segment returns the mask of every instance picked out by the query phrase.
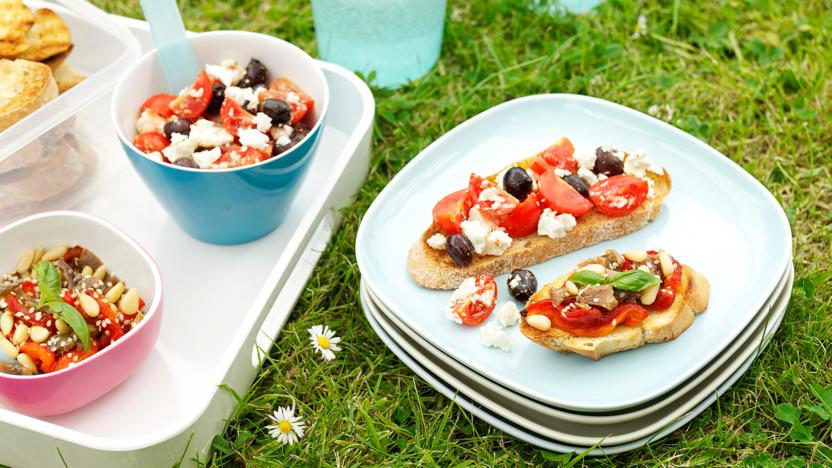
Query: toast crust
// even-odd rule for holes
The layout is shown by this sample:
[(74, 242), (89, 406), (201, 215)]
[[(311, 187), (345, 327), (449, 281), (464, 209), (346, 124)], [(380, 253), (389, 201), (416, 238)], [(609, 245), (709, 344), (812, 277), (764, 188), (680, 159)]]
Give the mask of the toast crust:
[(56, 97), (58, 93), (57, 85), (48, 66), (40, 63), (23, 60), (14, 60), (0, 59), (0, 88), (4, 88), (0, 93), (0, 131), (4, 130), (33, 112)]
[[(607, 355), (640, 347), (650, 343), (662, 343), (677, 338), (691, 325), (696, 315), (703, 312), (708, 306), (710, 290), (709, 282), (704, 276), (683, 264), (682, 280), (673, 303), (669, 308), (659, 312), (652, 312), (638, 327), (618, 326), (608, 335), (600, 337), (579, 337), (554, 327), (544, 332), (529, 325), (525, 316), (521, 318), (520, 331), (531, 340), (549, 349), (563, 353), (576, 353), (594, 360), (598, 360)], [(560, 287), (569, 275), (564, 275), (541, 289), (530, 298), (530, 302), (548, 297), (550, 289)]]
[(665, 199), (670, 192), (672, 183), (666, 170), (662, 175), (649, 174), (654, 183), (654, 194), (632, 213), (622, 217), (610, 217), (594, 211), (588, 213), (577, 220), (577, 224), (565, 237), (554, 239), (545, 236), (535, 235), (514, 239), (511, 246), (500, 256), (489, 256), (477, 255), (469, 267), (456, 266), (445, 251), (431, 248), (426, 241), (438, 228), (433, 224), (409, 250), (407, 262), (409, 273), (416, 283), (426, 288), (448, 290), (457, 288), (464, 279), (484, 273), (488, 273), (494, 276), (507, 273), (516, 268), (525, 268), (606, 240), (619, 238), (641, 229), (649, 222), (654, 220), (660, 212)]

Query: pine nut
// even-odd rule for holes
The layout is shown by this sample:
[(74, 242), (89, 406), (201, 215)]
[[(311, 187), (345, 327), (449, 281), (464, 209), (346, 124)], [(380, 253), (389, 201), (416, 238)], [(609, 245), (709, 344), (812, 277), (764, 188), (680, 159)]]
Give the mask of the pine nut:
[(10, 312), (5, 312), (0, 318), (0, 330), (4, 336), (8, 336), (11, 332), (14, 324), (14, 315)]
[(102, 265), (98, 267), (92, 275), (94, 279), (99, 280), (104, 280), (107, 274), (107, 269), (106, 265)]
[(11, 342), (5, 338), (0, 337), (0, 350), (7, 355), (10, 359), (15, 359), (19, 356), (19, 351), (17, 347)]
[(658, 253), (658, 256), (663, 274), (666, 276), (670, 276), (674, 272), (675, 268), (673, 263), (669, 255), (663, 250)]
[(55, 324), (57, 330), (59, 335), (66, 335), (70, 333), (71, 329), (68, 324), (61, 319), (56, 319)]
[(589, 264), (582, 267), (579, 271), (588, 270), (605, 276), (606, 274), (606, 269), (603, 265), (599, 264), (595, 263), (597, 264)]
[(49, 262), (56, 260), (63, 257), (66, 253), (68, 249), (66, 245), (62, 245), (54, 248), (44, 253), (41, 260)]
[(34, 256), (34, 250), (27, 250), (20, 259), (16, 267), (16, 272), (21, 275), (27, 272), (31, 268)]
[(90, 277), (92, 276), (94, 272), (91, 266), (89, 265), (85, 265), (87, 266), (84, 266), (81, 272), (82, 279), (83, 278)]
[(49, 338), (50, 334), (49, 330), (43, 327), (39, 326), (32, 326), (29, 332), (31, 340), (37, 343), (41, 343), (45, 341)]
[(622, 255), (633, 262), (642, 262), (646, 260), (648, 255), (646, 251), (642, 249), (635, 249), (627, 252)]
[(640, 299), (643, 305), (649, 305), (653, 304), (656, 299), (659, 290), (662, 284), (654, 284), (644, 289), (641, 294)]
[(123, 282), (119, 282), (111, 288), (105, 295), (105, 300), (114, 305), (119, 299), (123, 293), (125, 288)]
[(78, 297), (81, 307), (88, 317), (93, 317), (93, 318), (98, 316), (100, 312), (100, 307), (97, 301), (91, 297), (86, 294), (82, 293), (78, 293)]
[(551, 321), (547, 316), (538, 314), (536, 315), (531, 315), (527, 317), (527, 323), (531, 326), (537, 329), (543, 331), (548, 331), (551, 327)]
[(23, 366), (29, 369), (36, 369), (35, 363), (33, 361), (27, 354), (23, 353), (19, 353), (17, 357), (17, 361)]
[(572, 295), (576, 295), (579, 293), (579, 289), (576, 284), (571, 281), (566, 281), (565, 286), (568, 293)]
[(33, 260), (33, 264), (39, 262), (42, 258), (44, 254), (45, 250), (41, 247), (39, 247), (34, 250)]
[(30, 334), (29, 327), (22, 323), (21, 323), (16, 326), (14, 333), (12, 337), (12, 342), (16, 345), (20, 345), (28, 340)]
[(139, 296), (137, 288), (131, 288), (121, 299), (119, 303), (119, 308), (123, 314), (131, 316), (134, 315), (138, 312), (139, 304)]

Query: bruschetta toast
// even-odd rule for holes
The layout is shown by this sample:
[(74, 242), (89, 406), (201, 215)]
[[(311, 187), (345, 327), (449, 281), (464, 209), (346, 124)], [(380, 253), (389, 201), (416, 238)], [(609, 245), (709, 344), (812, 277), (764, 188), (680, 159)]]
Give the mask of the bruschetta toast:
[(664, 251), (633, 250), (622, 255), (609, 249), (604, 255), (580, 263), (577, 268), (547, 284), (530, 298), (522, 315), (520, 327), (522, 333), (531, 340), (549, 349), (564, 353), (575, 353), (597, 360), (607, 355), (640, 347), (650, 343), (660, 343), (676, 339), (692, 324), (695, 316), (707, 309), (710, 290), (707, 279), (686, 265), (682, 265)]
[(640, 229), (658, 216), (664, 200), (671, 190), (671, 178), (663, 168), (650, 160), (643, 151), (628, 153), (604, 146), (591, 153), (576, 154), (572, 142), (562, 137), (558, 142), (538, 154), (510, 165), (499, 173), (483, 178), (472, 173), (468, 188), (445, 196), (433, 209), (433, 223), (410, 249), (407, 260), (409, 273), (417, 284), (431, 289), (454, 289), (466, 278), (486, 273), (496, 276), (518, 268), (524, 268), (603, 241), (624, 236)]

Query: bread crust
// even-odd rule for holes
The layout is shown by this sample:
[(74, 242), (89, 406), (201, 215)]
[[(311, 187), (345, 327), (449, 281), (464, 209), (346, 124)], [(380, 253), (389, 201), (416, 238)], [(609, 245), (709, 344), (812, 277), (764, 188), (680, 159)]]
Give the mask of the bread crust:
[[(682, 279), (673, 304), (663, 311), (652, 312), (638, 327), (618, 326), (608, 335), (600, 337), (579, 337), (554, 327), (546, 331), (542, 331), (529, 325), (526, 316), (521, 318), (520, 331), (531, 340), (549, 349), (563, 353), (576, 353), (594, 360), (598, 360), (607, 355), (640, 347), (650, 343), (661, 343), (675, 339), (683, 333), (693, 322), (695, 315), (704, 312), (708, 305), (710, 290), (709, 282), (704, 276), (683, 264)], [(560, 287), (569, 275), (564, 275), (541, 289), (530, 298), (530, 303), (548, 297), (551, 288)]]
[(6, 87), (12, 93), (8, 98), (3, 100), (0, 112), (0, 131), (6, 129), (58, 96), (58, 87), (52, 75), (51, 69), (46, 65), (40, 63), (23, 60), (14, 60), (0, 59), (0, 86)]
[(464, 279), (484, 273), (488, 273), (494, 276), (507, 273), (516, 268), (525, 268), (603, 241), (622, 237), (643, 228), (647, 223), (654, 220), (661, 211), (664, 200), (671, 191), (672, 181), (666, 170), (662, 175), (649, 174), (654, 183), (653, 195), (631, 214), (621, 217), (610, 217), (594, 211), (588, 213), (577, 220), (577, 224), (565, 237), (554, 239), (545, 236), (535, 235), (514, 239), (511, 246), (500, 256), (476, 256), (470, 266), (462, 267), (456, 266), (445, 251), (431, 248), (426, 240), (438, 230), (435, 224), (425, 231), (409, 251), (407, 261), (409, 273), (416, 283), (426, 288), (448, 290), (456, 288)]

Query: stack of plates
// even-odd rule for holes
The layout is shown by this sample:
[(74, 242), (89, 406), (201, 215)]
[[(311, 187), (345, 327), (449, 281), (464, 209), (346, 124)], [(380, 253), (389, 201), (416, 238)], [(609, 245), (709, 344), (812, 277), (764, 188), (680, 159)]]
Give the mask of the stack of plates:
[[(362, 222), (355, 249), (362, 274), (361, 300), (369, 323), (392, 351), (435, 388), (493, 426), (542, 448), (564, 452), (615, 453), (633, 449), (671, 433), (703, 411), (743, 375), (777, 330), (785, 312), (792, 287), (791, 232), (783, 210), (765, 188), (729, 159), (690, 135), (643, 114), (599, 99), (569, 95), (541, 95), (514, 100), (482, 113), (438, 139), (402, 170), (377, 198)], [(410, 280), (406, 265), (407, 251), (431, 222), (432, 205), (445, 194), (465, 186), (470, 172), (488, 174), (539, 150), (565, 134), (581, 149), (607, 144), (630, 151), (641, 147), (673, 177), (673, 188), (658, 219), (634, 234), (575, 252), (530, 268), (542, 286), (583, 260), (610, 249), (662, 248), (707, 277), (712, 285), (709, 308), (675, 341), (611, 355), (596, 362), (577, 355), (559, 355), (526, 339), (516, 327), (507, 329), (514, 346), (508, 353), (481, 345), (479, 327), (460, 326), (446, 318), (443, 310), (452, 292), (423, 289)], [(511, 300), (504, 277), (497, 277), (499, 303)]]

